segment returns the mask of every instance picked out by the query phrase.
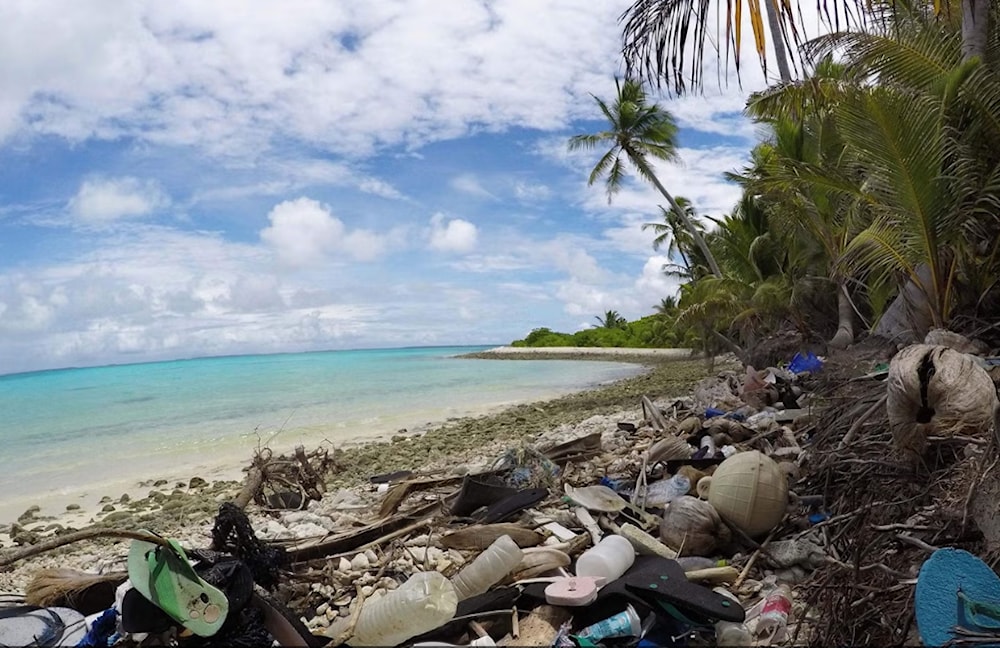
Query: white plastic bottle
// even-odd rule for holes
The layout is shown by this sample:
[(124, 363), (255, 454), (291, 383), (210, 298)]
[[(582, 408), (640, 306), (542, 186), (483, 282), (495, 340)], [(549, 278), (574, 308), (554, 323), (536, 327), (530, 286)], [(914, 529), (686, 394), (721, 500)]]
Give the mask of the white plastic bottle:
[(397, 589), (388, 592), (381, 597), (365, 603), (359, 616), (350, 645), (355, 646), (392, 646), (400, 644), (413, 637), (438, 628), (452, 619), (456, 612), (458, 601), (454, 588), (449, 580), (437, 571), (415, 573)]
[(604, 583), (608, 583), (621, 577), (632, 565), (635, 559), (635, 551), (630, 541), (619, 535), (608, 535), (595, 546), (585, 552), (577, 559), (575, 571), (577, 576), (601, 577), (606, 579)]
[[(716, 640), (716, 645), (721, 646), (750, 646), (752, 643), (752, 637), (750, 632), (744, 623), (731, 622), (727, 621), (719, 621), (715, 624)], [(714, 587), (714, 591), (728, 598), (733, 601), (735, 605), (742, 605), (738, 598), (725, 588), (721, 587)]]
[(523, 553), (514, 541), (507, 535), (503, 535), (496, 540), (471, 563), (455, 576), (451, 580), (460, 601), (485, 592), (517, 567), (523, 557)]
[(661, 507), (678, 498), (689, 493), (691, 486), (690, 480), (684, 475), (680, 474), (676, 474), (668, 479), (658, 481), (647, 486), (646, 501), (646, 506)]

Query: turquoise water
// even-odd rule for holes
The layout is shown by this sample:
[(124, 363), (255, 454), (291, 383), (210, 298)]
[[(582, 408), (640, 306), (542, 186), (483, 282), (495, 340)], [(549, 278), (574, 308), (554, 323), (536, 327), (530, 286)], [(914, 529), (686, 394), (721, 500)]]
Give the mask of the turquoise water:
[(488, 347), (454, 347), (369, 350), (227, 357), (50, 371), (0, 376), (4, 468), (0, 473), (0, 522), (5, 521), (3, 511), (44, 494), (68, 495), (124, 482), (225, 464), (245, 465), (260, 443), (282, 452), (304, 442), (309, 448), (325, 441), (338, 445), (484, 411), (503, 405), (555, 396), (635, 374), (637, 366), (596, 361), (520, 360), (514, 361), (467, 359), (454, 356)]

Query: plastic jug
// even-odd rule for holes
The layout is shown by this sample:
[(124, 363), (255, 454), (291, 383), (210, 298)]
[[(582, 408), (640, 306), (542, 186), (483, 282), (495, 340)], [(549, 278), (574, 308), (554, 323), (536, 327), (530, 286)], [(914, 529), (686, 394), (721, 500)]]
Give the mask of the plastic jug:
[(514, 541), (507, 535), (503, 535), (496, 540), (482, 553), (451, 580), (460, 601), (485, 592), (517, 567), (523, 557), (523, 553)]
[(608, 535), (595, 546), (587, 550), (577, 559), (575, 571), (577, 576), (596, 577), (603, 577), (606, 584), (619, 578), (631, 567), (635, 559), (635, 551), (628, 539), (618, 535)]
[(352, 646), (392, 646), (400, 644), (413, 637), (438, 628), (452, 619), (456, 612), (458, 601), (454, 588), (450, 581), (437, 571), (416, 573), (396, 589), (378, 598), (365, 603), (359, 616), (352, 639), (348, 642)]

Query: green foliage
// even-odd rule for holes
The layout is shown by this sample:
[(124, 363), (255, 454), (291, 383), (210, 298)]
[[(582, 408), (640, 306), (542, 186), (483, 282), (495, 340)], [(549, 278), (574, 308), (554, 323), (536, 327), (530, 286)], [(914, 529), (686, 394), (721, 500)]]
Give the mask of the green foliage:
[(522, 347), (563, 347), (567, 346), (586, 347), (655, 348), (675, 348), (682, 336), (676, 332), (674, 318), (668, 315), (656, 314), (647, 316), (633, 322), (622, 321), (622, 325), (615, 327), (598, 327), (586, 329), (573, 333), (554, 332), (547, 328), (536, 328), (523, 339), (513, 342), (511, 346)]

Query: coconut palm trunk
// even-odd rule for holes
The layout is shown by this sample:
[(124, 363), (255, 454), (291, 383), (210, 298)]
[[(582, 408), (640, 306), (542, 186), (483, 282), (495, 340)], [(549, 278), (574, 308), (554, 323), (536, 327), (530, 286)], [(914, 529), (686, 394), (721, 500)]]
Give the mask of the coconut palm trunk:
[(973, 57), (985, 57), (989, 38), (990, 4), (989, 0), (962, 0), (961, 4), (962, 12), (962, 49), (963, 57), (967, 60)]
[(845, 348), (854, 342), (854, 310), (847, 289), (846, 282), (842, 279), (838, 281), (837, 292), (838, 322), (838, 328), (835, 335), (828, 343), (829, 346), (835, 348)]
[(774, 43), (775, 57), (777, 64), (780, 78), (783, 83), (789, 83), (792, 79), (789, 67), (789, 59), (785, 45), (777, 3), (777, 0), (764, 0), (769, 30)]

